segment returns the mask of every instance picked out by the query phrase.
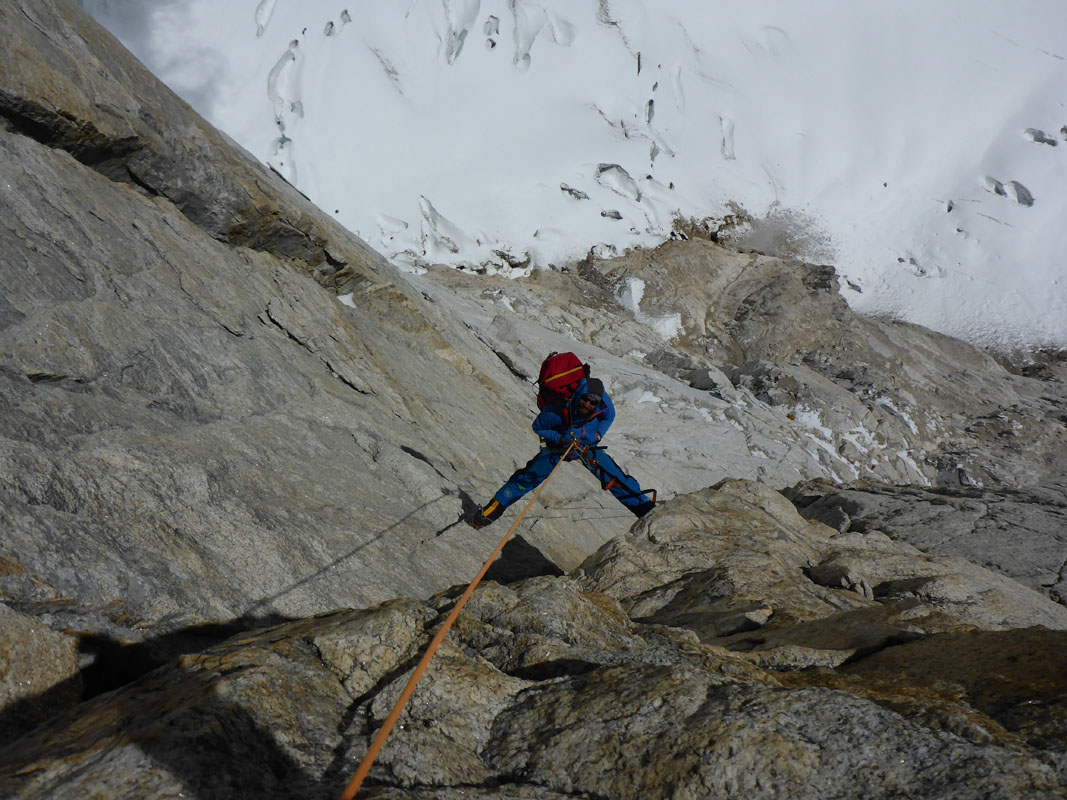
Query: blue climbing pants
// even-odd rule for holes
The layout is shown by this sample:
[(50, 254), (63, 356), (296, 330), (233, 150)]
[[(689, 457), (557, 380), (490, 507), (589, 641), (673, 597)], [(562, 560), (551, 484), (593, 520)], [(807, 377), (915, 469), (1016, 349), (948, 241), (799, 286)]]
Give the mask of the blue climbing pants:
[[(639, 516), (652, 505), (652, 500), (643, 493), (638, 481), (624, 472), (603, 449), (591, 449), (577, 458), (601, 483), (602, 488), (606, 489), (627, 508)], [(539, 452), (523, 467), (516, 471), (494, 496), (501, 506), (507, 507), (538, 486), (545, 480), (559, 461), (561, 454), (545, 449)]]

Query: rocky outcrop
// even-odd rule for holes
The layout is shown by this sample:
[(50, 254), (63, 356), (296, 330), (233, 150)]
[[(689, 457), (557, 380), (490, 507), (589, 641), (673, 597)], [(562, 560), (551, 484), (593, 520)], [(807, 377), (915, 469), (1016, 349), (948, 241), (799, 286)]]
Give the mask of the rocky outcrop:
[(814, 430), (825, 430), (825, 466), (835, 470), (838, 482), (884, 475), (891, 483), (924, 483), (950, 487), (996, 485), (1028, 486), (1049, 478), (1060, 479), (1067, 469), (1067, 397), (1062, 376), (1037, 381), (1009, 372), (990, 355), (967, 344), (915, 325), (863, 317), (851, 311), (842, 297), (834, 268), (774, 258), (756, 253), (735, 253), (708, 241), (671, 241), (650, 252), (637, 252), (606, 262), (589, 261), (583, 268), (619, 293), (633, 281), (640, 281), (643, 315), (680, 314), (681, 332), (670, 344), (687, 355), (686, 374), (698, 374), (707, 362), (725, 372), (732, 382)]
[[(866, 542), (801, 518), (786, 499), (757, 484), (737, 482), (671, 502), (637, 526), (633, 535), (604, 547), (574, 577), (545, 577), (479, 588), (440, 650), (373, 767), (365, 796), (383, 798), (476, 797), (617, 797), (974, 798), (1065, 797), (1067, 610), (993, 573), (949, 560), (937, 560), (882, 538)], [(362, 611), (343, 611), (240, 636), (81, 706), (75, 713), (24, 738), (1, 755), (0, 786), (9, 797), (79, 797), (107, 786), (106, 796), (331, 797), (338, 795), (409, 676), (420, 650), (459, 592), (453, 589), (426, 602), (396, 601)], [(854, 571), (864, 571), (875, 596), (807, 576), (807, 563), (828, 557), (851, 558)], [(736, 620), (758, 595), (768, 614), (749, 613), (748, 630), (739, 635), (721, 629), (729, 605)], [(998, 611), (997, 629), (1027, 614), (1058, 627), (976, 631)], [(926, 575), (922, 588), (887, 587), (897, 573)], [(690, 591), (718, 569), (722, 574), (713, 593)], [(815, 671), (800, 654), (839, 653)], [(980, 598), (972, 608), (960, 593)]]
[(674, 501), (670, 510), (634, 527), (634, 535), (614, 539), (583, 564), (583, 588), (611, 595), (634, 619), (692, 629), (706, 642), (744, 651), (762, 665), (783, 668), (838, 665), (888, 643), (959, 629), (999, 630), (1037, 625), (1067, 630), (1067, 609), (1010, 579), (957, 558), (932, 555), (877, 531), (839, 532), (818, 522), (806, 522), (783, 496), (755, 482), (732, 482)]
[[(524, 344), (533, 325), (591, 346), (587, 356), (607, 375), (614, 394), (634, 393), (627, 414), (639, 428), (676, 443), (669, 463), (659, 463), (656, 446), (630, 447), (679, 491), (697, 490), (677, 462), (700, 468), (701, 476), (734, 477), (758, 478), (778, 487), (794, 485), (801, 474), (841, 483), (859, 480), (952, 488), (1027, 487), (1050, 480), (1060, 482), (1067, 469), (1067, 387), (1062, 370), (1031, 371), (1043, 380), (1010, 372), (988, 353), (918, 326), (861, 317), (844, 303), (833, 268), (729, 250), (707, 240), (676, 241), (609, 260), (586, 259), (565, 274), (537, 274), (522, 282), (432, 269), (425, 282), (447, 303), (470, 303), (469, 315), (496, 350), (518, 364), (528, 360)], [(676, 419), (685, 433), (672, 430)]]
[(806, 518), (821, 521), (842, 532), (881, 531), (900, 542), (905, 542), (927, 552), (956, 557), (994, 569), (1035, 590), (1045, 593), (1052, 599), (1067, 605), (1067, 498), (1062, 485), (1052, 482), (1027, 489), (939, 490), (869, 484), (842, 486), (812, 480), (785, 491)]
[(347, 285), (373, 274), (389, 273), (381, 257), (322, 214), (313, 204), (204, 121), (156, 79), (121, 44), (80, 10), (75, 0), (44, 4), (10, 0), (0, 5), (0, 24), (6, 32), (0, 51), (5, 68), (0, 80), (0, 123), (7, 131), (22, 134), (52, 149), (61, 150), (112, 181), (127, 184), (150, 196), (168, 199), (193, 224), (215, 239), (291, 260), (329, 286)]

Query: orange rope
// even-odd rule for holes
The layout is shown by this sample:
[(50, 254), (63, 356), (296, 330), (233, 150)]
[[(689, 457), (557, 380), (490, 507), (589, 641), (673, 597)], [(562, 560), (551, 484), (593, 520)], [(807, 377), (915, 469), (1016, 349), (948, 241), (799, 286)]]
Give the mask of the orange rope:
[(358, 768), (342, 794), (339, 800), (353, 800), (387, 738), (397, 721), (436, 651), (479, 583), (535, 502), (575, 444), (573, 440), (553, 469), (485, 562), (430, 643), (415, 670), (376, 736)]

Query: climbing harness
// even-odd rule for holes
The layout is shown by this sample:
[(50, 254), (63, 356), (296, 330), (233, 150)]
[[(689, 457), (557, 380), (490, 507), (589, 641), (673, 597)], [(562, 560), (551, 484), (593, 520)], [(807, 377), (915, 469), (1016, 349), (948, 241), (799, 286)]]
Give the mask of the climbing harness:
[[(644, 489), (636, 491), (613, 476), (609, 475), (606, 469), (595, 457), (595, 451), (607, 451), (607, 446), (593, 445), (582, 446), (574, 443), (574, 448), (578, 456), (599, 481), (603, 490), (610, 490), (617, 487), (629, 496), (638, 499), (645, 495), (650, 496), (653, 503), (658, 501), (657, 489)], [(608, 457), (628, 481), (637, 482), (634, 477), (625, 472), (610, 456)]]
[(436, 651), (478, 585), (528, 512), (576, 443), (571, 442), (564, 454), (504, 536), (471, 582), (431, 641), (411, 677), (401, 693), (393, 708), (376, 735), (363, 759), (339, 800), (352, 800), (362, 784), (389, 734), (392, 730)]

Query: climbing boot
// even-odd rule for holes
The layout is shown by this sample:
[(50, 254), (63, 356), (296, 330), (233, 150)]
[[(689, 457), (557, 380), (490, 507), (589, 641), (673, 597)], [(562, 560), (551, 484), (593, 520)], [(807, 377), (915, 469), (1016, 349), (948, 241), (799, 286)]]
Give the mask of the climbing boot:
[(485, 507), (469, 516), (466, 520), (467, 524), (476, 529), (480, 529), (487, 526), (500, 517), (503, 513), (505, 509), (494, 497)]
[(639, 504), (632, 508), (632, 512), (639, 518), (644, 516), (655, 508), (656, 504), (655, 501), (648, 501)]

